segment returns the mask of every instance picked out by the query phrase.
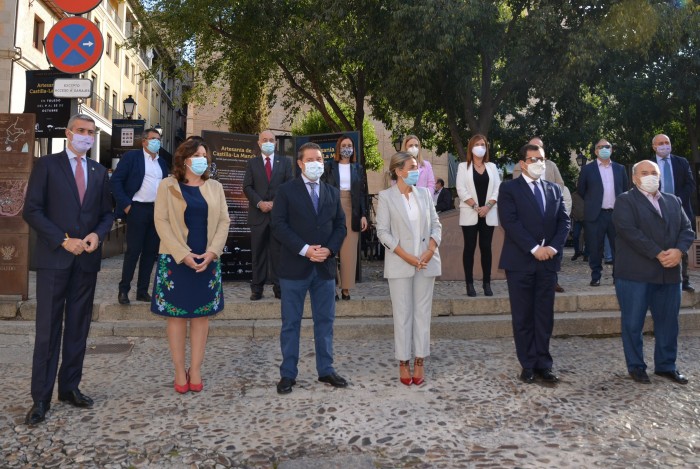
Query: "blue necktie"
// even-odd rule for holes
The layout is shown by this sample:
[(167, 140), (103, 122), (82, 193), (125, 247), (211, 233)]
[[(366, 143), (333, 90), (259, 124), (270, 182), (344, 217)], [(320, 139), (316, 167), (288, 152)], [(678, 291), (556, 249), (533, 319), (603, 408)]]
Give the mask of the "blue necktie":
[(663, 178), (663, 191), (669, 193), (674, 194), (673, 185), (673, 177), (670, 163), (669, 162), (669, 157), (663, 158), (664, 168), (663, 173), (664, 171)]
[(532, 183), (534, 188), (534, 195), (543, 216), (545, 211), (544, 207), (544, 204), (541, 190), (539, 189), (537, 181), (533, 181)]
[(318, 206), (319, 198), (317, 193), (316, 192), (316, 187), (318, 184), (314, 182), (310, 182), (306, 184), (310, 187), (310, 194), (313, 206), (314, 206), (314, 210), (318, 213)]

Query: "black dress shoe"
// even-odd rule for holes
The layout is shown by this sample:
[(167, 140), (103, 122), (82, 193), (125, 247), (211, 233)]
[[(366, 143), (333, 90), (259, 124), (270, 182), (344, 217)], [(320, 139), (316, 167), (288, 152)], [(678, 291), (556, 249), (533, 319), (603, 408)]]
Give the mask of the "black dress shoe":
[(553, 373), (551, 369), (536, 369), (535, 371), (536, 375), (540, 377), (544, 382), (551, 383), (556, 383), (560, 380), (559, 379), (556, 374)]
[(467, 296), (472, 297), (476, 297), (477, 295), (473, 283), (467, 283), (467, 288), (466, 286), (467, 292)]
[(288, 394), (292, 392), (292, 387), (296, 384), (295, 380), (290, 378), (282, 377), (276, 386), (278, 394)]
[(634, 381), (639, 383), (648, 384), (651, 382), (646, 372), (643, 368), (634, 368), (628, 372)]
[(581, 255), (580, 253), (576, 253), (571, 257), (571, 261), (576, 261)]
[(591, 286), (597, 287), (600, 286), (600, 280), (591, 280), (590, 285)]
[(280, 287), (276, 286), (278, 287), (273, 287), (273, 289), (274, 297), (277, 299), (281, 299), (282, 297), (281, 291)]
[(655, 371), (654, 374), (660, 376), (661, 376), (676, 382), (676, 383), (684, 385), (688, 383), (688, 378), (676, 370), (672, 371)]
[(341, 292), (341, 294), (342, 300), (343, 300), (347, 301), (351, 299), (349, 292), (348, 294), (346, 294)]
[(487, 296), (493, 296), (493, 292), (490, 285), (490, 282), (484, 282), (483, 285), (484, 295)]
[(30, 425), (35, 425), (44, 421), (46, 412), (50, 409), (50, 403), (46, 401), (36, 401), (33, 405), (29, 411), (25, 419), (25, 424)]
[(137, 301), (150, 302), (151, 302), (151, 295), (148, 293), (145, 293), (141, 294), (137, 294), (136, 299)]
[(534, 370), (530, 368), (523, 368), (519, 378), (521, 381), (527, 384), (531, 384), (535, 382), (535, 377)]
[(256, 292), (252, 292), (250, 296), (250, 300), (252, 301), (256, 301), (261, 299), (262, 297), (262, 293)]
[(691, 292), (691, 293), (695, 292), (694, 286), (693, 288), (688, 281), (684, 281), (682, 285), (682, 290), (687, 292)]
[(334, 387), (339, 388), (344, 388), (348, 386), (347, 381), (342, 377), (335, 373), (324, 376), (318, 378), (318, 381), (323, 382), (329, 384)]
[(118, 300), (119, 304), (123, 305), (127, 305), (130, 304), (130, 301), (127, 293), (120, 292), (118, 295)]
[(93, 406), (94, 402), (91, 398), (83, 394), (82, 394), (80, 390), (76, 388), (75, 390), (69, 392), (63, 393), (58, 393), (58, 400), (69, 403), (76, 407), (85, 408), (89, 408)]
[(613, 265), (614, 263), (614, 261), (612, 260), (606, 260), (604, 261), (605, 265)]

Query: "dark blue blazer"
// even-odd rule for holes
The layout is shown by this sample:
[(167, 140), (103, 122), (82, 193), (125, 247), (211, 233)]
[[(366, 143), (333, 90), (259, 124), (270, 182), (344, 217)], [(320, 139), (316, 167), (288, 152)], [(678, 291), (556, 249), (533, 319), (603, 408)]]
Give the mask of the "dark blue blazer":
[(32, 267), (38, 269), (67, 269), (75, 259), (87, 273), (100, 271), (101, 257), (101, 243), (96, 251), (75, 256), (62, 247), (66, 232), (69, 237), (82, 239), (92, 232), (96, 233), (101, 241), (109, 234), (113, 223), (112, 203), (106, 167), (88, 158), (87, 163), (88, 172), (87, 183), (83, 204), (80, 203), (75, 179), (66, 151), (55, 154), (47, 155), (36, 160), (28, 183), (22, 218), (37, 232), (37, 241), (34, 250)]
[[(582, 167), (579, 178), (577, 191), (584, 200), (584, 221), (591, 222), (597, 219), (601, 211), (603, 199), (603, 184), (598, 165), (598, 159)], [(614, 189), (616, 197), (629, 189), (629, 181), (625, 167), (619, 163), (611, 162), (613, 171), (614, 185)]]
[[(674, 181), (674, 194), (680, 198), (684, 210), (689, 220), (694, 221), (694, 216), (691, 203), (691, 199), (696, 189), (696, 183), (693, 176), (693, 172), (687, 159), (676, 155), (670, 155)], [(656, 161), (656, 157), (652, 160)]]
[(655, 257), (662, 251), (673, 247), (686, 253), (695, 238), (691, 224), (684, 212), (680, 199), (672, 194), (662, 193), (659, 202), (662, 215), (658, 213), (650, 201), (636, 187), (616, 198), (615, 208), (612, 219), (616, 230), (615, 253), (615, 278), (647, 283), (664, 284), (681, 282), (681, 265), (671, 268), (664, 268)]
[(247, 164), (243, 184), (243, 190), (249, 202), (248, 217), (248, 225), (259, 225), (265, 222), (269, 222), (271, 216), (269, 212), (265, 213), (257, 208), (257, 204), (261, 201), (274, 201), (279, 187), (286, 182), (291, 180), (294, 176), (290, 160), (286, 157), (275, 153), (273, 157), (272, 172), (270, 181), (268, 181), (264, 166), (263, 158), (259, 155), (250, 159)]
[[(351, 175), (351, 202), (352, 208), (351, 229), (356, 232), (361, 231), (361, 218), (367, 216), (366, 209), (366, 196), (367, 192), (363, 169), (361, 165), (357, 163), (350, 163)], [(322, 177), (322, 181), (340, 190), (340, 184), (339, 163), (332, 159), (325, 163), (324, 175)]]
[[(538, 262), (550, 271), (559, 271), (565, 242), (570, 228), (570, 221), (565, 209), (561, 190), (557, 184), (542, 180), (546, 204), (544, 216), (541, 212), (533, 193), (524, 177), (520, 177), (500, 184), (497, 204), (499, 220), (505, 232), (505, 237), (499, 267), (506, 270), (532, 272), (536, 270)], [(546, 261), (537, 261), (531, 252), (534, 246), (541, 244), (544, 238), (544, 246), (550, 246), (559, 251), (557, 255)]]
[(323, 263), (312, 262), (306, 257), (299, 254), (304, 245), (318, 245), (328, 248), (334, 253), (338, 253), (347, 232), (344, 213), (341, 206), (339, 191), (330, 185), (320, 182), (318, 215), (314, 210), (310, 195), (303, 179), (299, 177), (280, 186), (277, 192), (272, 212), (271, 226), (274, 235), (281, 245), (278, 273), (279, 278), (299, 280), (311, 276), (312, 269), (316, 268), (319, 276), (325, 279), (335, 279), (337, 269), (335, 256), (331, 256)]
[[(113, 195), (116, 202), (116, 207), (115, 214), (116, 218), (122, 218), (125, 216), (124, 209), (132, 204), (132, 198), (141, 187), (145, 176), (145, 158), (143, 149), (137, 149), (125, 153), (121, 158), (116, 169), (113, 173), (110, 180)], [(163, 178), (167, 177), (169, 172), (169, 166), (165, 159), (159, 156), (157, 160), (163, 172)]]

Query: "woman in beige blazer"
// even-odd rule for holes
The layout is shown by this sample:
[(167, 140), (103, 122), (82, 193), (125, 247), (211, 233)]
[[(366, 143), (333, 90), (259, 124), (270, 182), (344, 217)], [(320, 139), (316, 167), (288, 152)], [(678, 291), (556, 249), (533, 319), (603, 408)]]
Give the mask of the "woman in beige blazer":
[[(171, 355), (175, 371), (174, 388), (178, 393), (198, 392), (203, 389), (201, 372), (208, 332), (208, 317), (219, 312), (225, 307), (221, 279), (220, 257), (227, 239), (230, 221), (224, 192), (220, 183), (209, 178), (209, 163), (208, 148), (201, 139), (189, 139), (178, 147), (173, 158), (172, 175), (162, 180), (159, 186), (155, 202), (154, 216), (155, 226), (161, 241), (152, 298), (151, 311), (156, 314), (167, 317), (167, 333)], [(190, 335), (191, 357), (189, 370), (185, 365), (185, 352), (187, 324), (190, 320)]]
[(500, 183), (500, 177), (499, 172), (495, 164), (489, 162), (489, 154), (487, 141), (485, 136), (477, 134), (470, 139), (467, 150), (467, 161), (459, 164), (456, 182), (456, 187), (460, 202), (460, 221), (464, 240), (463, 263), (466, 283), (467, 295), (471, 297), (476, 296), (473, 277), (474, 254), (478, 235), (483, 277), (483, 288), (485, 296), (493, 296), (490, 284), (490, 279), (492, 264), (492, 253), (491, 249), (494, 227), (499, 224), (496, 205)]
[[(424, 383), (424, 358), (430, 355), (430, 325), (433, 291), (435, 277), (441, 275), (441, 266), (438, 248), (441, 240), (441, 226), (429, 190), (415, 186), (418, 179), (418, 163), (409, 153), (399, 152), (392, 156), (389, 171), (396, 184), (379, 193), (377, 213), (377, 236), (385, 247), (384, 277), (388, 279), (394, 319), (395, 355), (399, 361), (400, 381), (406, 385)], [(410, 359), (415, 356), (413, 375), (410, 369)]]

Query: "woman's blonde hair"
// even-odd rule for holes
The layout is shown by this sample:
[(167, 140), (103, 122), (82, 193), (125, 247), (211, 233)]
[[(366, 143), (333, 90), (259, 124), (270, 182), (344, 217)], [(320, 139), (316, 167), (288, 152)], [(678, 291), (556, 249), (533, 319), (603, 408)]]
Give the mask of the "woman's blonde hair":
[(396, 153), (391, 157), (389, 169), (391, 180), (398, 180), (398, 176), (395, 171), (402, 168), (409, 159), (415, 158), (407, 152), (402, 151)]
[[(421, 150), (422, 148), (422, 144), (420, 139), (416, 135), (410, 134), (405, 136), (402, 142), (401, 149), (402, 152), (407, 152), (408, 148), (408, 142), (411, 140), (416, 140), (419, 144)], [(419, 166), (423, 166), (423, 158), (420, 150), (415, 158)]]

